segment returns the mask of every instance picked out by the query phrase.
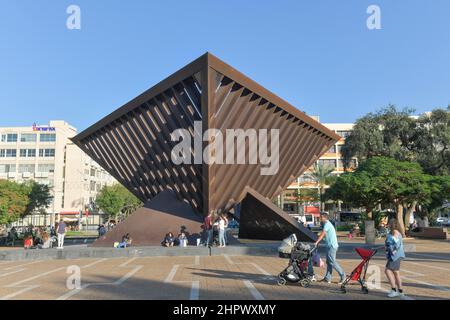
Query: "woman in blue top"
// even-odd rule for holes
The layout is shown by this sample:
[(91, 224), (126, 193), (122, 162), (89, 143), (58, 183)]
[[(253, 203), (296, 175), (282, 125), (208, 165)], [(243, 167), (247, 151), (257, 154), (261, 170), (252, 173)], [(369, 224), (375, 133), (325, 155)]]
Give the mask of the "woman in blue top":
[(389, 223), (390, 231), (387, 235), (385, 243), (386, 251), (387, 262), (385, 272), (391, 286), (391, 290), (387, 296), (391, 298), (400, 296), (404, 296), (400, 274), (400, 263), (405, 257), (402, 235), (398, 230), (398, 221), (395, 219), (391, 219)]

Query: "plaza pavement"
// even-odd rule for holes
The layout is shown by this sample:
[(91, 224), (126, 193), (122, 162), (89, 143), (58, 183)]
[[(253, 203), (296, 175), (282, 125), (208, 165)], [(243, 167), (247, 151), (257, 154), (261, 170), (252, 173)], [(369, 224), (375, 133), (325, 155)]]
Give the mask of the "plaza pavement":
[[(365, 299), (384, 299), (389, 288), (383, 273), (385, 260), (383, 251), (370, 264), (380, 266), (382, 283), (380, 289), (373, 290), (367, 295), (361, 293), (359, 284), (349, 285), (347, 294), (340, 293), (338, 284), (313, 283), (310, 288), (303, 288), (296, 284), (281, 286), (276, 285), (276, 276), (287, 264), (287, 260), (272, 256), (234, 256), (228, 255), (210, 256), (114, 258), (38, 261), (0, 261), (0, 299), (58, 299), (62, 300), (77, 299), (239, 299), (247, 300), (258, 299), (348, 299), (352, 300)], [(407, 242), (415, 245), (415, 252), (407, 253), (407, 260), (402, 263), (402, 272), (407, 299), (450, 299), (450, 241), (408, 240)], [(360, 259), (356, 252), (342, 249), (337, 258), (347, 274), (359, 263)], [(81, 277), (81, 288), (69, 290), (66, 285), (69, 274), (67, 268), (74, 265), (80, 267)], [(324, 268), (315, 268), (319, 278), (324, 274)], [(338, 280), (335, 274), (334, 283)]]

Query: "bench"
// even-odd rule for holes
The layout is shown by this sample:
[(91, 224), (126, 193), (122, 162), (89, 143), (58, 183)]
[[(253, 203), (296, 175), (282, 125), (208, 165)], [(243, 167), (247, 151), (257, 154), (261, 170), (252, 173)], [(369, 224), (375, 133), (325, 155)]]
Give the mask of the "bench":
[(447, 239), (448, 233), (447, 228), (437, 227), (425, 227), (423, 228), (418, 228), (418, 231), (414, 232), (410, 231), (408, 236), (421, 238), (438, 239)]

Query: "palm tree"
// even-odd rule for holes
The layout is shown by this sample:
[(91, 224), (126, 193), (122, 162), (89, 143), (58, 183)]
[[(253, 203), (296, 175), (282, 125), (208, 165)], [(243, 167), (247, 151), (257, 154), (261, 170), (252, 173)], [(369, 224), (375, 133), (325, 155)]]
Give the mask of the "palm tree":
[(324, 205), (323, 196), (325, 188), (325, 187), (331, 183), (334, 177), (335, 176), (331, 173), (335, 170), (334, 169), (333, 167), (319, 162), (316, 162), (310, 174), (310, 175), (318, 185), (319, 193), (320, 211), (324, 211)]

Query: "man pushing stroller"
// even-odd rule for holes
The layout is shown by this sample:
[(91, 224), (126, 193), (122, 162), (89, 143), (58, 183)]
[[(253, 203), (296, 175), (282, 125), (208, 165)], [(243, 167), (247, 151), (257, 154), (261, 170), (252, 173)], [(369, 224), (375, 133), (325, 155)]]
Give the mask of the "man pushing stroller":
[(338, 284), (342, 284), (345, 279), (345, 273), (336, 260), (336, 256), (338, 248), (338, 243), (335, 229), (331, 222), (329, 221), (329, 217), (328, 213), (323, 212), (320, 214), (320, 218), (323, 229), (318, 238), (315, 244), (317, 246), (324, 238), (326, 245), (326, 263), (327, 269), (324, 278), (319, 281), (324, 282), (331, 283), (332, 274), (333, 268), (336, 270), (340, 277)]

